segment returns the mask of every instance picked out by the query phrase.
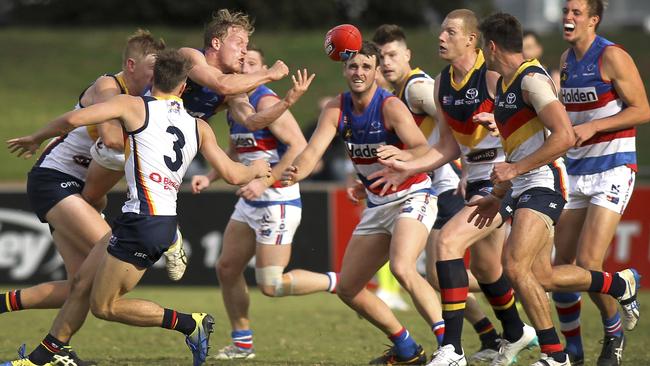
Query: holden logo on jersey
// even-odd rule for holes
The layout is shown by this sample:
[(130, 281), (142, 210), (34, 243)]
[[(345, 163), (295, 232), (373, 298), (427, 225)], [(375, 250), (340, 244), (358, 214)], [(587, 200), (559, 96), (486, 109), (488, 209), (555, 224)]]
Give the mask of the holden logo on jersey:
[(381, 146), (385, 145), (385, 142), (378, 143), (374, 144), (356, 144), (347, 142), (346, 146), (348, 153), (351, 159), (376, 159), (377, 153), (377, 149)]
[(472, 100), (478, 97), (478, 90), (475, 88), (471, 88), (466, 91), (465, 96), (467, 99)]
[(512, 93), (508, 93), (506, 97), (506, 103), (509, 104), (514, 104), (516, 100), (516, 96), (515, 94), (511, 92)]
[(570, 104), (589, 103), (593, 102), (598, 101), (598, 96), (595, 87), (587, 87), (583, 88), (561, 88), (561, 98), (563, 104)]
[(253, 133), (241, 133), (239, 134), (231, 134), (231, 140), (235, 148), (245, 148), (257, 146), (257, 141), (256, 141)]

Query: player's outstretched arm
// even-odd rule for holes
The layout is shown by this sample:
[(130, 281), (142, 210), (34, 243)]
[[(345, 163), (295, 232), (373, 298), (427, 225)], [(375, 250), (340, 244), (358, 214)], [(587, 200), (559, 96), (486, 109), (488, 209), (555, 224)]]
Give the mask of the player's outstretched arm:
[[(127, 130), (133, 130), (139, 128), (136, 121), (139, 119), (140, 127), (144, 122), (145, 114), (144, 105), (141, 99), (123, 95), (118, 95), (103, 103), (95, 104), (91, 106), (66, 113), (51, 121), (45, 126), (33, 134), (26, 136), (9, 140), (7, 142), (8, 147), (12, 153), (28, 158), (32, 156), (46, 139), (63, 135), (80, 126), (91, 125), (101, 123), (113, 119), (119, 119), (124, 123)], [(136, 105), (137, 101), (139, 101), (139, 105)]]
[(285, 97), (266, 109), (255, 112), (248, 100), (247, 96), (243, 95), (227, 99), (230, 113), (235, 121), (245, 126), (248, 130), (255, 131), (266, 127), (275, 121), (288, 109), (297, 102), (300, 98), (308, 89), (316, 74), (309, 75), (307, 69), (297, 71), (296, 75), (292, 75), (293, 86), (287, 93)]
[(278, 61), (270, 68), (253, 73), (243, 74), (225, 74), (220, 70), (210, 65), (206, 62), (205, 57), (201, 52), (195, 49), (186, 47), (180, 49), (180, 52), (191, 61), (193, 66), (189, 73), (189, 78), (200, 85), (208, 88), (222, 95), (234, 95), (248, 92), (263, 84), (281, 79), (288, 75), (288, 68), (284, 62)]
[(240, 185), (245, 184), (256, 178), (269, 176), (271, 171), (270, 166), (265, 160), (256, 160), (249, 166), (231, 160), (223, 150), (218, 145), (213, 131), (205, 121), (198, 119), (197, 125), (199, 130), (200, 146), (200, 150), (202, 154), (215, 171), (228, 183), (234, 185)]
[(644, 86), (641, 77), (632, 57), (625, 51), (618, 47), (607, 47), (602, 56), (601, 71), (603, 79), (611, 80), (617, 93), (626, 106), (622, 111), (614, 115), (601, 119), (591, 121), (574, 127), (577, 139), (576, 146), (580, 146), (595, 134), (599, 132), (614, 131), (650, 122), (650, 108)]
[[(102, 139), (103, 144), (108, 148), (120, 151), (124, 151), (124, 140), (122, 126), (119, 120), (111, 120), (98, 125), (97, 127), (99, 135)], [(114, 78), (106, 76), (102, 76), (95, 82), (92, 99), (94, 104), (105, 102), (113, 97), (121, 94), (121, 91)]]
[(281, 181), (283, 186), (287, 186), (296, 183), (305, 178), (311, 173), (317, 163), (321, 158), (333, 139), (336, 135), (337, 129), (338, 119), (340, 111), (340, 98), (335, 98), (328, 103), (321, 113), (317, 126), (305, 149), (297, 156), (293, 163), (286, 168), (282, 174)]

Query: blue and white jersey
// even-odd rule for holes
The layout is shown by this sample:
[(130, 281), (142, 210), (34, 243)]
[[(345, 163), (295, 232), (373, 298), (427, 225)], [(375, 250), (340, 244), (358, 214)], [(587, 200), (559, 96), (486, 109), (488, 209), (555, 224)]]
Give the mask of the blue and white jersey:
[[(186, 87), (181, 97), (183, 100), (187, 112), (194, 117), (203, 119), (207, 121), (211, 117), (216, 114), (219, 108), (225, 102), (225, 97), (206, 87), (200, 85), (189, 78), (187, 78)], [(203, 49), (200, 50), (203, 54), (205, 53)]]
[(378, 87), (370, 103), (362, 114), (358, 115), (353, 112), (353, 105), (350, 91), (340, 95), (340, 107), (341, 111), (338, 123), (338, 134), (344, 140), (348, 154), (353, 164), (359, 178), (365, 186), (368, 199), (368, 208), (380, 205), (400, 199), (413, 192), (427, 190), (435, 195), (435, 191), (431, 188), (431, 179), (427, 174), (421, 173), (414, 175), (401, 184), (395, 192), (380, 197), (381, 187), (373, 189), (368, 188), (374, 181), (366, 178), (371, 174), (384, 168), (378, 161), (377, 150), (382, 145), (393, 145), (403, 149), (403, 144), (395, 133), (386, 129), (382, 109), (385, 101), (389, 98), (395, 98), (393, 94), (388, 91)]
[(177, 195), (183, 177), (190, 163), (198, 152), (199, 146), (199, 133), (196, 119), (187, 113), (180, 98), (170, 96), (168, 99), (158, 99), (154, 97), (142, 97), (145, 103), (146, 113), (144, 125), (135, 131), (128, 132), (129, 149), (125, 167), (125, 175), (128, 186), (128, 199), (122, 208), (122, 213), (130, 212), (143, 215), (160, 216), (175, 216)]
[[(565, 106), (571, 122), (575, 126), (597, 119), (605, 118), (619, 113), (626, 107), (620, 98), (611, 82), (603, 80), (600, 69), (602, 56), (606, 48), (617, 45), (601, 37), (597, 36), (590, 47), (581, 60), (577, 60), (573, 49), (569, 49), (566, 61), (561, 70), (561, 101)], [(636, 171), (637, 166), (635, 140), (636, 130), (633, 126), (616, 131), (598, 133), (578, 147), (571, 148), (567, 153), (566, 166), (569, 175), (585, 175), (603, 172), (618, 166), (625, 165)]]
[[(255, 131), (251, 131), (234, 120), (228, 111), (227, 118), (229, 126), (231, 143), (238, 155), (239, 162), (249, 165), (254, 160), (264, 159), (269, 162), (272, 166), (278, 163), (286, 151), (288, 146), (274, 136), (270, 129), (266, 128)], [(245, 202), (250, 205), (257, 207), (264, 207), (279, 204), (287, 204), (301, 207), (299, 185), (295, 184), (288, 187), (283, 187), (278, 180), (272, 186), (265, 190), (261, 196), (253, 201), (247, 200)], [(277, 98), (277, 96), (272, 90), (261, 84), (249, 97), (250, 102), (254, 109), (257, 110), (259, 102), (264, 96), (272, 96)]]

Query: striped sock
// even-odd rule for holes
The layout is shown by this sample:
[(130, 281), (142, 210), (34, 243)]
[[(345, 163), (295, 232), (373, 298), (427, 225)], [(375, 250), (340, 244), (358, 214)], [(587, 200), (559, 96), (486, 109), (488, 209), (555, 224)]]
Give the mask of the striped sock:
[(489, 318), (485, 317), (472, 325), (478, 335), (482, 345), (489, 346), (495, 346), (498, 342), (498, 335), (494, 327)]
[(21, 290), (13, 290), (15, 291), (10, 291), (6, 293), (0, 294), (0, 314), (2, 313), (21, 310), (23, 309), (20, 296)]
[(335, 294), (339, 279), (339, 273), (335, 272), (326, 272), (327, 277), (328, 275), (329, 281), (329, 285), (327, 291), (331, 293)]
[(584, 353), (581, 336), (580, 315), (581, 311), (581, 297), (580, 293), (567, 293), (557, 292), (552, 295), (560, 323), (560, 329), (566, 340), (566, 345), (565, 350), (570, 354), (581, 357)]
[(33, 363), (37, 365), (43, 365), (50, 362), (55, 354), (59, 353), (68, 343), (60, 341), (53, 336), (48, 334), (43, 340), (30, 354), (28, 358)]
[(436, 338), (439, 347), (442, 343), (444, 337), (445, 331), (445, 324), (444, 320), (443, 320), (433, 324), (431, 328)]
[(626, 284), (624, 280), (617, 274), (612, 275), (611, 273), (607, 272), (594, 271), (590, 271), (592, 279), (592, 281), (590, 285), (589, 292), (594, 292), (599, 293), (608, 294), (616, 298), (621, 297), (625, 292), (626, 288)]
[(445, 333), (442, 346), (449, 344), (453, 345), (457, 354), (463, 354), (461, 341), (464, 313), (468, 291), (469, 282), (463, 259), (452, 259), (454, 260), (437, 261), (436, 266), (439, 278), (442, 307), (442, 314), (445, 324)]
[(620, 315), (618, 310), (615, 315), (609, 319), (603, 318), (604, 331), (606, 336), (621, 337), (623, 334)]
[(167, 329), (176, 330), (186, 335), (190, 335), (194, 331), (196, 327), (196, 322), (193, 318), (191, 314), (179, 313), (174, 310), (170, 309), (164, 309), (163, 321), (160, 327)]
[(501, 321), (503, 329), (503, 337), (510, 342), (514, 342), (522, 338), (524, 325), (519, 316), (515, 302), (514, 291), (510, 285), (504, 274), (495, 282), (490, 284), (478, 283), (492, 307), (497, 318)]
[(561, 344), (558, 336), (553, 326), (552, 328), (541, 330), (536, 331), (538, 338), (540, 344), (541, 352), (552, 358), (557, 362), (566, 362), (566, 355), (563, 351), (563, 348)]
[(231, 336), (232, 340), (234, 346), (238, 347), (240, 349), (250, 351), (253, 347), (253, 333), (250, 329), (248, 330), (235, 330), (231, 332)]
[(394, 343), (396, 353), (398, 358), (403, 359), (409, 358), (416, 354), (418, 349), (417, 345), (406, 328), (403, 327), (401, 330), (396, 333), (391, 335), (388, 338)]

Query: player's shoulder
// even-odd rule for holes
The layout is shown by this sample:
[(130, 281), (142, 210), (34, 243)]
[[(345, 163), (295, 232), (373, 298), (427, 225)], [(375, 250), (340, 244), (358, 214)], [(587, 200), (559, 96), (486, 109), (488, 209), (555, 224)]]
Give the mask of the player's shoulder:
[(602, 54), (602, 63), (614, 63), (614, 64), (623, 62), (628, 61), (633, 61), (632, 57), (623, 47), (617, 44), (612, 44), (605, 47)]

